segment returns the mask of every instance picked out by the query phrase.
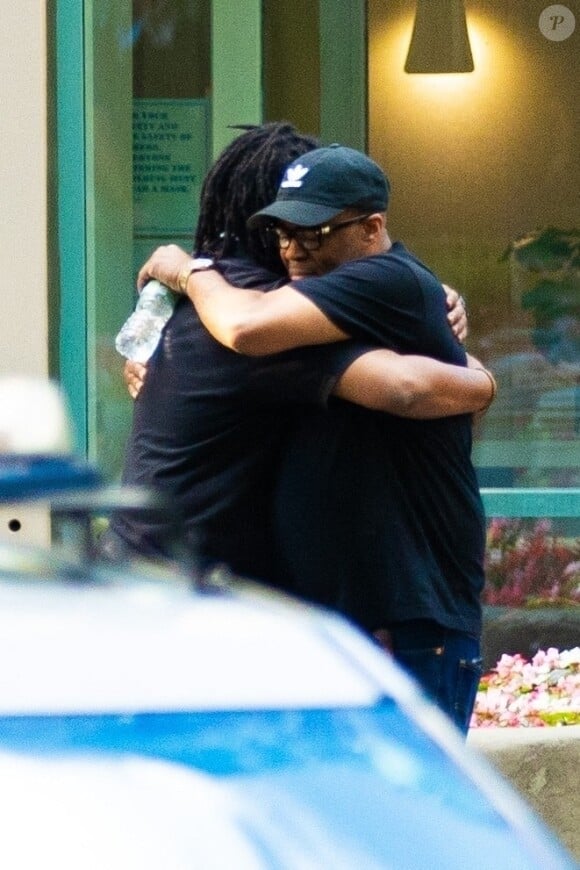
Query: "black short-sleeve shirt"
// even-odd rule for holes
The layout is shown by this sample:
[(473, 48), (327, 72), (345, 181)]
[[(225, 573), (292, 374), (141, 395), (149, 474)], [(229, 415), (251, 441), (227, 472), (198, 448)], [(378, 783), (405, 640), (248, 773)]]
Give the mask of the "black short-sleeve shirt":
[[(312, 414), (298, 426), (285, 454), (278, 485), (275, 513), (279, 543), (288, 576), (300, 593), (339, 608), (370, 630), (411, 619), (433, 619), (445, 626), (470, 633), (480, 632), (480, 595), (483, 584), (484, 515), (471, 456), (471, 421), (468, 415), (429, 421), (406, 420), (362, 409), (334, 400), (329, 414)], [(423, 353), (448, 362), (465, 364), (465, 353), (447, 324), (445, 295), (439, 280), (398, 242), (387, 254), (348, 262), (322, 278), (304, 278), (295, 286), (349, 335), (406, 353)]]
[[(337, 378), (364, 349), (351, 342), (298, 350), (261, 358), (242, 356), (218, 344), (204, 328), (188, 299), (180, 299), (149, 364), (148, 375), (134, 407), (132, 430), (127, 444), (123, 478), (124, 484), (148, 486), (166, 495), (183, 521), (186, 534), (204, 566), (222, 562), (241, 574), (276, 582), (276, 574), (272, 559), (270, 519), (273, 469), (298, 413), (307, 406), (325, 406)], [(171, 516), (126, 511), (115, 514), (110, 527), (132, 548), (146, 556), (168, 555), (167, 539), (173, 527)], [(222, 261), (220, 269), (236, 286), (273, 286), (279, 279), (247, 260)]]

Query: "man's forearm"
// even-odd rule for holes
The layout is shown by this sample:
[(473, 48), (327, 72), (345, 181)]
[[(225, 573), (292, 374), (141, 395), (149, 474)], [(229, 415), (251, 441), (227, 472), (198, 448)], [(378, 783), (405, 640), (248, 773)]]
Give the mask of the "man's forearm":
[(241, 290), (228, 283), (220, 273), (214, 270), (191, 274), (186, 285), (187, 294), (205, 327), (217, 341), (229, 348), (238, 352), (244, 353), (244, 334), (259, 310), (264, 294), (261, 290)]
[(467, 368), (439, 362), (426, 357), (410, 355), (401, 355), (385, 350), (375, 350), (363, 354), (349, 366), (336, 385), (334, 393), (341, 398), (369, 408), (408, 418), (427, 419), (481, 412), (487, 408), (495, 396), (495, 382), (491, 373), (481, 368)]
[(494, 399), (497, 391), (495, 380), (490, 372), (482, 367), (466, 368), (443, 363), (424, 357), (400, 357), (400, 364), (408, 365), (417, 385), (417, 390), (410, 405), (408, 416), (419, 419), (425, 419), (469, 413), (482, 414), (487, 410)]
[(188, 279), (186, 287), (187, 293), (204, 325), (216, 340), (238, 353), (258, 356), (275, 353), (301, 346), (323, 344), (346, 339), (347, 335), (337, 327), (309, 300), (290, 285), (265, 293), (260, 290), (239, 289), (228, 283), (217, 271), (193, 272)]
[(153, 277), (177, 292), (186, 293), (195, 306), (202, 321), (213, 337), (232, 350), (249, 355), (266, 355), (301, 346), (327, 343), (347, 338), (346, 334), (339, 329), (309, 300), (290, 285), (265, 293), (260, 290), (239, 289), (230, 284), (215, 270), (188, 272), (195, 260), (176, 244), (157, 248), (139, 271), (137, 285), (140, 290)]
[(187, 252), (175, 244), (158, 247), (140, 269), (136, 283), (140, 291), (151, 278), (157, 279), (177, 293), (186, 293), (198, 311), (201, 320), (216, 340), (234, 350), (240, 350), (240, 335), (242, 346), (245, 328), (255, 311), (257, 303), (262, 297), (262, 291), (240, 290), (231, 285), (214, 269), (198, 273), (192, 271), (196, 260)]

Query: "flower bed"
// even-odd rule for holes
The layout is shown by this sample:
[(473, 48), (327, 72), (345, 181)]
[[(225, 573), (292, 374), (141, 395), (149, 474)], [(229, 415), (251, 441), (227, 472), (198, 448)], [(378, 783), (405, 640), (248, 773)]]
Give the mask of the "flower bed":
[(480, 682), (471, 723), (471, 728), (514, 727), (580, 725), (580, 647), (559, 652), (556, 648), (550, 648), (546, 651), (540, 650), (529, 660), (520, 655), (502, 655), (495, 668), (484, 676)]
[(549, 520), (541, 520), (531, 523), (518, 519), (495, 518), (489, 522), (487, 534), (486, 559), (486, 584), (483, 600), (487, 605), (529, 606), (580, 605), (580, 541), (576, 539), (566, 539), (554, 534), (552, 524)]

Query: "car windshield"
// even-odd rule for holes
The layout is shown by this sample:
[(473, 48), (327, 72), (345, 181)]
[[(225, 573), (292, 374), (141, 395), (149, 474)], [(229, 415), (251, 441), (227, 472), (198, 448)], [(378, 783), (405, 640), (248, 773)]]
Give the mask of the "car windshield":
[[(50, 762), (95, 761), (121, 768), (128, 760), (165, 765), (168, 771), (180, 769), (219, 784), (236, 807), (235, 816), (254, 842), (271, 854), (286, 850), (290, 841), (305, 844), (324, 855), (322, 866), (342, 867), (346, 856), (356, 853), (358, 863), (347, 866), (384, 867), (459, 867), (458, 856), (470, 855), (470, 868), (489, 868), (489, 855), (500, 853), (510, 869), (538, 866), (522, 858), (522, 850), (505, 821), (476, 791), (469, 778), (388, 698), (369, 708), (258, 711), (157, 713), (129, 715), (17, 716), (0, 718), (0, 751)], [(408, 861), (412, 843), (413, 864)], [(440, 859), (433, 865), (434, 852)]]

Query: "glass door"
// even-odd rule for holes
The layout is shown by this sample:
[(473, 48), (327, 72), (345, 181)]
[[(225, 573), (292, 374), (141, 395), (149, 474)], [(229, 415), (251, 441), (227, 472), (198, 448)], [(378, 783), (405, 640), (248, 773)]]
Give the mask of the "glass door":
[(88, 0), (57, 4), (55, 26), (57, 103), (56, 146), (58, 170), (58, 250), (50, 271), (60, 283), (58, 374), (68, 394), (76, 425), (78, 447), (97, 463), (109, 480), (118, 478), (133, 407), (122, 380), (123, 361), (114, 348), (115, 335), (135, 304), (135, 271), (155, 246), (172, 241), (190, 248), (201, 183), (210, 161), (211, 127), (210, 0)]
[[(189, 248), (197, 216), (201, 183), (211, 161), (237, 133), (231, 126), (271, 120), (291, 120), (302, 130), (319, 134), (323, 140), (366, 147), (366, 62), (364, 0), (301, 2), (296, 7), (274, 0), (72, 0), (53, 0), (56, 95), (54, 208), (58, 229), (50, 268), (54, 286), (53, 331), (59, 338), (52, 368), (69, 395), (76, 425), (78, 447), (100, 466), (109, 480), (118, 479), (133, 406), (122, 381), (123, 360), (114, 349), (114, 337), (136, 302), (135, 277), (138, 267), (157, 245), (174, 242)], [(301, 51), (307, 51), (307, 63), (301, 63)]]

